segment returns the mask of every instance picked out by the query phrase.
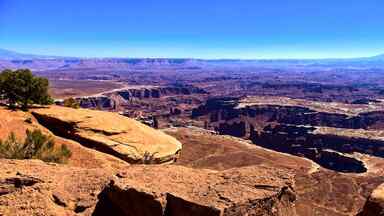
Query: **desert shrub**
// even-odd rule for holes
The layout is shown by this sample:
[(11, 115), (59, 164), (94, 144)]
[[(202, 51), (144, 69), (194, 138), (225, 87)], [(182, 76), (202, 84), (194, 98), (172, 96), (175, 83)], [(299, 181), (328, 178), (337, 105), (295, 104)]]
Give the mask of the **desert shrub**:
[(26, 133), (27, 135), (23, 143), (16, 138), (14, 133), (11, 133), (5, 141), (0, 141), (0, 158), (15, 159), (38, 159), (42, 160), (46, 162), (65, 163), (70, 156), (71, 156), (71, 152), (66, 145), (61, 145), (58, 149), (55, 145), (53, 138), (45, 135), (39, 130), (32, 130), (34, 131), (27, 130)]
[(0, 73), (0, 98), (7, 100), (10, 107), (15, 108), (18, 104), (25, 111), (29, 105), (34, 104), (43, 104), (41, 105), (50, 104), (54, 101), (52, 99), (48, 93), (49, 83), (48, 79), (34, 76), (30, 70), (26, 69), (19, 69), (14, 71), (10, 70), (5, 70)]
[(72, 98), (68, 98), (63, 101), (65, 102), (63, 102), (65, 107), (76, 108), (74, 109), (80, 108), (80, 105), (74, 98), (70, 97)]
[(15, 159), (23, 159), (22, 147), (22, 143), (19, 142), (16, 138), (15, 134), (12, 132), (4, 142), (2, 141), (0, 141), (0, 158)]

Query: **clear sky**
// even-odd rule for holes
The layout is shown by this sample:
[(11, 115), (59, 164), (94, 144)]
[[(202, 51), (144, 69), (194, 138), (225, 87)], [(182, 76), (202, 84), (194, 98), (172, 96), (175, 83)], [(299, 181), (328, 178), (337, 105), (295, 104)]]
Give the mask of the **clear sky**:
[(208, 58), (309, 58), (369, 56), (384, 53), (384, 0), (102, 0), (0, 0), (0, 47), (26, 53), (71, 56), (106, 57), (185, 57)]

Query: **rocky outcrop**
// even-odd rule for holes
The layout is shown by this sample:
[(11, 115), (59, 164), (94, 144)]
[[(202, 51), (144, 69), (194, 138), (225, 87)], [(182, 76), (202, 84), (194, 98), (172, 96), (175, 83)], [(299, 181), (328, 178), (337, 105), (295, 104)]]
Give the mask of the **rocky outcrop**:
[[(216, 122), (233, 120), (241, 118), (254, 119), (262, 118), (268, 122), (277, 122), (283, 124), (321, 126), (341, 128), (357, 129), (364, 128), (362, 129), (372, 128), (379, 129), (383, 128), (384, 122), (384, 110), (366, 109), (368, 110), (352, 115), (348, 112), (343, 112), (344, 110), (348, 110), (349, 108), (342, 107), (340, 108), (336, 105), (324, 102), (321, 106), (328, 107), (329, 110), (319, 108), (320, 104), (307, 104), (308, 107), (302, 106), (297, 106), (297, 104), (284, 104), (284, 100), (280, 105), (276, 102), (269, 104), (260, 102), (256, 104), (244, 105), (239, 106), (241, 103), (241, 99), (231, 98), (214, 98), (209, 100), (203, 105), (193, 110), (192, 115), (193, 118), (197, 118), (202, 116), (209, 115), (211, 122)], [(333, 106), (335, 106), (334, 112), (331, 112)], [(358, 109), (354, 107), (350, 107), (350, 109)], [(306, 103), (301, 101), (299, 102)]]
[(110, 154), (131, 163), (162, 163), (176, 160), (178, 154), (182, 147), (181, 143), (172, 137), (167, 135), (162, 132), (149, 127), (139, 122), (120, 115), (116, 113), (97, 111), (82, 109), (75, 109), (56, 106), (52, 106), (48, 108), (34, 109), (32, 113), (40, 123), (57, 135), (65, 138), (74, 140), (87, 147), (93, 148), (102, 152)]
[(17, 111), (8, 109), (4, 107), (0, 107), (0, 140), (5, 140), (12, 132), (16, 136), (18, 140), (23, 141), (26, 137), (26, 130), (39, 130), (45, 135), (51, 137), (57, 146), (66, 145), (71, 152), (71, 157), (68, 158), (67, 163), (72, 166), (87, 168), (99, 168), (104, 167), (108, 168), (113, 167), (118, 167), (122, 166), (127, 165), (127, 163), (111, 155), (103, 153), (93, 149), (85, 147), (75, 141), (56, 136), (46, 128), (39, 124), (37, 120), (33, 116), (30, 112)]
[(72, 167), (64, 165), (47, 164), (40, 161), (32, 160), (25, 161), (17, 160), (0, 160), (0, 215), (86, 215), (144, 216), (201, 215), (231, 215), (235, 216), (246, 215), (291, 216), (295, 215), (294, 205), (296, 198), (292, 176), (286, 170), (271, 169), (267, 167), (248, 167), (224, 171), (200, 170), (171, 165), (165, 166), (128, 166), (117, 171), (110, 169), (88, 169)]
[(22, 216), (33, 215), (74, 215), (78, 214), (87, 215), (91, 215), (94, 207), (98, 200), (97, 195), (111, 179), (113, 179), (112, 170), (106, 169), (92, 169), (78, 168), (65, 165), (49, 164), (36, 160), (6, 160), (0, 159), (0, 215), (18, 215)]
[[(98, 95), (100, 96), (87, 96), (74, 98), (81, 108), (97, 109), (102, 110), (112, 110), (116, 108), (116, 101), (106, 96)], [(56, 105), (64, 106), (64, 100), (57, 99), (55, 102)]]
[(299, 126), (289, 125), (281, 125), (271, 126), (269, 125), (261, 131), (252, 131), (250, 138), (255, 144), (271, 149), (283, 152), (306, 157), (329, 169), (341, 172), (355, 172), (359, 173), (367, 171), (364, 165), (360, 160), (353, 157), (344, 154), (360, 153), (384, 158), (384, 142), (380, 131), (371, 131), (367, 132), (361, 131), (342, 129), (318, 127)]
[(292, 187), (292, 177), (287, 173), (283, 171), (272, 171), (264, 167), (249, 167), (219, 172), (206, 170), (194, 170), (189, 168), (173, 166), (161, 167), (163, 166), (147, 167), (131, 167), (128, 172), (119, 174), (120, 179), (112, 183), (106, 187), (101, 196), (110, 208), (117, 208), (121, 210), (121, 215), (170, 216), (184, 215), (187, 216), (202, 215), (223, 216), (256, 215), (285, 216), (296, 215), (293, 206), (296, 197)]
[(252, 97), (243, 99), (229, 98), (214, 98), (207, 101), (205, 105), (200, 106), (193, 111), (192, 117), (208, 122), (206, 128), (213, 129), (221, 134), (250, 139), (254, 144), (281, 152), (308, 158), (328, 169), (340, 172), (365, 173), (367, 169), (361, 160), (351, 155), (355, 152), (384, 158), (384, 141), (381, 133), (378, 129), (382, 128), (384, 121), (384, 112), (381, 104), (355, 105), (348, 104), (315, 102), (295, 99), (259, 97), (259, 101)]
[(88, 97), (76, 98), (81, 108), (89, 108), (108, 109), (115, 109), (116, 105), (115, 101), (114, 101), (110, 98), (106, 96), (97, 96), (93, 97)]
[(353, 157), (344, 154), (362, 153), (363, 154), (384, 158), (384, 142), (381, 131), (372, 131), (349, 129), (341, 129), (329, 127), (318, 127), (284, 124), (276, 124), (270, 123), (261, 129), (255, 129), (254, 125), (244, 120), (245, 121), (222, 123), (218, 124), (215, 130), (221, 134), (247, 138), (257, 145), (278, 151), (308, 158), (314, 161), (324, 167), (330, 169), (340, 172), (350, 172), (363, 173), (367, 170), (361, 161)]
[(384, 216), (384, 184), (383, 184), (373, 191), (371, 195), (368, 199), (362, 211), (356, 216)]
[(116, 109), (117, 105), (127, 103), (138, 100), (153, 99), (158, 99), (167, 96), (178, 96), (182, 95), (203, 94), (209, 94), (204, 90), (193, 86), (187, 85), (172, 85), (170, 86), (159, 87), (157, 86), (133, 86), (122, 89), (102, 93), (101, 95), (90, 96), (84, 97), (80, 97), (76, 98), (76, 99), (82, 108), (86, 108), (109, 109)]
[(324, 167), (330, 169), (340, 172), (351, 172), (362, 173), (367, 171), (362, 161), (346, 154), (362, 153), (363, 154), (384, 158), (384, 146), (383, 133), (380, 131), (369, 130), (341, 129), (329, 127), (318, 127), (284, 124), (276, 124), (270, 123), (261, 129), (256, 129), (253, 125), (246, 121), (240, 121), (239, 123), (235, 122), (223, 123), (218, 124), (215, 130), (221, 134), (230, 135), (250, 139), (254, 144), (281, 152), (287, 153), (308, 158), (314, 161)]
[(109, 96), (114, 95), (118, 95), (125, 99), (125, 100), (142, 99), (155, 98), (159, 98), (164, 96), (175, 95), (180, 95), (203, 94), (207, 94), (207, 92), (199, 88), (191, 86), (167, 86), (163, 87), (151, 87), (133, 88), (129, 88), (116, 91), (109, 92), (104, 94), (104, 95)]

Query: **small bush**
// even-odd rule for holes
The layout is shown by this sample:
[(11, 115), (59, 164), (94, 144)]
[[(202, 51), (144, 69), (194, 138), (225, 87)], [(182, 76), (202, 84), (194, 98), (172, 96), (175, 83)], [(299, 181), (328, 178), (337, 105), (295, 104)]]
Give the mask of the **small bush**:
[(71, 156), (71, 152), (66, 145), (56, 148), (55, 144), (52, 138), (43, 134), (40, 130), (36, 130), (32, 131), (27, 130), (26, 132), (27, 136), (23, 143), (17, 140), (15, 134), (11, 133), (5, 141), (0, 141), (0, 158), (15, 159), (38, 159), (42, 160), (46, 162), (65, 163), (70, 156)]
[(77, 109), (80, 108), (80, 105), (74, 98), (70, 97), (72, 98), (68, 98), (64, 100), (64, 106), (67, 107), (73, 108)]

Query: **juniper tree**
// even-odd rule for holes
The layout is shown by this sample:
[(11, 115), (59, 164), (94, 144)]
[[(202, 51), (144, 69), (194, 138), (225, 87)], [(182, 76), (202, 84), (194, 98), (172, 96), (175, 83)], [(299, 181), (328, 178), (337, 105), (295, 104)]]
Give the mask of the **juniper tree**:
[(1, 98), (7, 100), (10, 107), (14, 108), (19, 104), (23, 110), (27, 109), (29, 105), (34, 104), (48, 104), (52, 103), (52, 100), (48, 93), (49, 81), (45, 78), (34, 76), (30, 70), (26, 69), (19, 69), (14, 71), (10, 70), (4, 70), (0, 75), (0, 94)]

